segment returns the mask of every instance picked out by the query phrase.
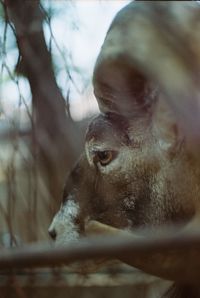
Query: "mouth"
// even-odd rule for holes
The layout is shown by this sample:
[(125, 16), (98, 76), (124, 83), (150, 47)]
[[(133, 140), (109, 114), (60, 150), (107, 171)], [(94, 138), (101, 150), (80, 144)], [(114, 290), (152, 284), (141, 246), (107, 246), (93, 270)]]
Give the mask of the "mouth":
[(58, 212), (54, 217), (52, 222), (48, 230), (49, 234), (54, 241), (55, 245), (58, 246), (62, 246), (72, 242), (76, 241), (80, 238), (78, 225), (76, 222), (79, 212), (79, 205), (73, 200), (69, 199), (63, 204)]

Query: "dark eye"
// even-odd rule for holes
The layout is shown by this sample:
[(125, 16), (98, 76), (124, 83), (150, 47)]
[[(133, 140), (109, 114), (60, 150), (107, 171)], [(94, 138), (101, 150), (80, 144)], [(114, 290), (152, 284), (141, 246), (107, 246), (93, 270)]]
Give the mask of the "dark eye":
[(104, 151), (96, 151), (94, 157), (94, 162), (100, 162), (101, 165), (104, 166), (108, 165), (116, 156), (116, 151), (110, 150), (106, 150)]

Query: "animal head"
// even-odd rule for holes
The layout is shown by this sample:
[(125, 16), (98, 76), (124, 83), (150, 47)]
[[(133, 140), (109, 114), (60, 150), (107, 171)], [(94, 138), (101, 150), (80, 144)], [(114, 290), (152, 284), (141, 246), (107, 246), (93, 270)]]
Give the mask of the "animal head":
[[(135, 61), (132, 56), (135, 45), (128, 40), (135, 37), (132, 25), (137, 16), (133, 11), (134, 2), (119, 13), (110, 27), (95, 66), (93, 79), (94, 91), (102, 113), (91, 121), (86, 134), (84, 152), (69, 175), (64, 189), (62, 205), (52, 222), (49, 229), (49, 233), (58, 245), (77, 240), (85, 234), (85, 225), (88, 220), (95, 220), (122, 229), (134, 229), (140, 227), (152, 227), (169, 224), (178, 224), (183, 225), (187, 223), (195, 213), (195, 199), (198, 195), (199, 191), (198, 181), (191, 165), (193, 161), (188, 155), (185, 149), (184, 138), (180, 137), (176, 123), (166, 125), (166, 121), (156, 122), (157, 113), (162, 102), (158, 89), (151, 80), (135, 67)], [(141, 9), (140, 4), (137, 3), (136, 8)]]
[(134, 122), (126, 119), (119, 115), (110, 113), (108, 114), (102, 114), (92, 120), (88, 128), (85, 141), (85, 149), (76, 165), (68, 177), (64, 189), (62, 205), (59, 212), (55, 216), (49, 230), (50, 234), (55, 238), (58, 245), (66, 243), (72, 240), (77, 240), (84, 235), (86, 222), (90, 220), (96, 220), (117, 228), (130, 229), (141, 227), (151, 227), (158, 226), (169, 223), (181, 223), (190, 218), (193, 212), (192, 206), (182, 193), (180, 198), (179, 198), (174, 183), (181, 183), (181, 178), (174, 181), (175, 177), (181, 169), (181, 165), (176, 157), (171, 158), (169, 152), (163, 149), (160, 139), (155, 135), (155, 131), (152, 125), (146, 126), (141, 118)]

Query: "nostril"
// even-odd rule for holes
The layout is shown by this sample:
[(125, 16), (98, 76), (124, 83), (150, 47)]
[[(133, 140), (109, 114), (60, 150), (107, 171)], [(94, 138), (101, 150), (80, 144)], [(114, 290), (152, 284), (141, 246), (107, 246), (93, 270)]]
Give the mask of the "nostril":
[(54, 241), (56, 238), (57, 234), (55, 230), (56, 229), (50, 229), (52, 230), (48, 230), (50, 236)]

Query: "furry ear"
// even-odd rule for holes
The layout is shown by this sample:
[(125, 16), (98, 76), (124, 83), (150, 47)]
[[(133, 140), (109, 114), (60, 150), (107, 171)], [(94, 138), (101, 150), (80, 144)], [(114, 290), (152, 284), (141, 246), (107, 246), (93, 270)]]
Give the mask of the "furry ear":
[[(101, 112), (113, 112), (120, 113), (130, 118), (151, 116), (156, 100), (156, 94), (155, 89), (149, 81), (153, 81), (165, 94), (165, 99), (177, 115), (177, 119), (183, 128), (187, 140), (191, 147), (200, 144), (200, 112), (199, 97), (200, 39), (197, 33), (200, 26), (200, 20), (199, 16), (200, 8), (199, 4), (194, 1), (186, 1), (181, 4), (177, 1), (147, 1), (133, 1), (118, 13), (111, 25), (103, 45), (95, 67), (93, 80), (95, 92)], [(196, 152), (199, 152), (199, 145)]]
[(140, 66), (134, 57), (135, 42), (131, 32), (135, 32), (134, 25), (136, 25), (136, 31), (138, 34), (138, 25), (137, 14), (144, 7), (143, 4), (130, 3), (130, 4), (120, 11), (115, 18), (108, 32), (102, 47), (96, 63), (93, 75), (93, 80), (94, 92), (98, 102), (101, 112), (105, 113), (110, 112), (120, 114), (128, 118), (132, 118), (151, 117), (155, 102), (157, 93), (155, 87)]
[(156, 99), (156, 90), (150, 81), (146, 79), (144, 75), (136, 69), (136, 67), (132, 65), (131, 60), (123, 51), (123, 48), (120, 48), (120, 52), (116, 54), (109, 50), (109, 46), (105, 46), (98, 59), (95, 68), (93, 78), (94, 92), (98, 102), (100, 110), (104, 113), (110, 112), (120, 114), (128, 118), (133, 118), (150, 117), (153, 112)]

